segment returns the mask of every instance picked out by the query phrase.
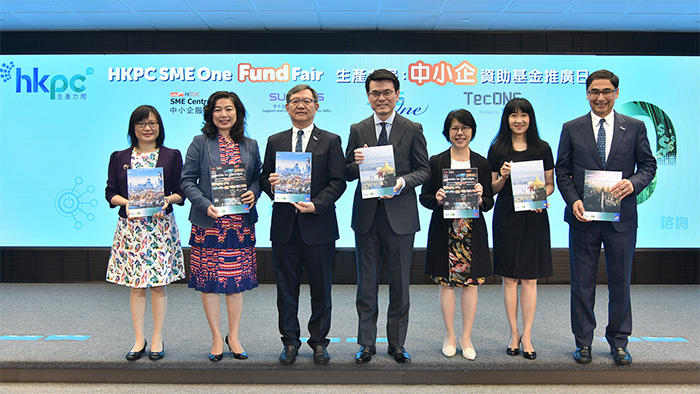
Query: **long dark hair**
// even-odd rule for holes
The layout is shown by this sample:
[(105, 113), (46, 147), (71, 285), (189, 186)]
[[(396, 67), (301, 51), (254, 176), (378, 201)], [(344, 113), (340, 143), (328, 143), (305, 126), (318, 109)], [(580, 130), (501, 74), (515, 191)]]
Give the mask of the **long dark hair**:
[(500, 127), (498, 133), (493, 140), (491, 145), (495, 153), (501, 157), (509, 157), (514, 151), (512, 144), (512, 133), (509, 122), (509, 116), (513, 113), (517, 113), (518, 109), (529, 115), (529, 125), (526, 134), (527, 149), (537, 156), (547, 149), (548, 144), (540, 138), (536, 121), (534, 110), (532, 105), (527, 99), (521, 98), (512, 98), (506, 105), (503, 111)]
[(137, 147), (139, 142), (135, 132), (135, 124), (141, 121), (147, 120), (151, 112), (156, 118), (159, 125), (159, 133), (156, 139), (156, 147), (161, 147), (163, 144), (165, 136), (163, 123), (160, 115), (156, 108), (150, 105), (141, 105), (134, 110), (130, 116), (128, 132), (128, 139), (132, 148)]
[(231, 131), (231, 137), (234, 142), (240, 142), (244, 140), (245, 126), (246, 124), (245, 119), (247, 114), (244, 106), (237, 94), (233, 92), (221, 91), (217, 91), (210, 96), (207, 103), (204, 108), (204, 125), (201, 130), (208, 138), (215, 139), (218, 135), (218, 130), (213, 121), (213, 112), (217, 100), (227, 98), (232, 100), (236, 113), (236, 121)]

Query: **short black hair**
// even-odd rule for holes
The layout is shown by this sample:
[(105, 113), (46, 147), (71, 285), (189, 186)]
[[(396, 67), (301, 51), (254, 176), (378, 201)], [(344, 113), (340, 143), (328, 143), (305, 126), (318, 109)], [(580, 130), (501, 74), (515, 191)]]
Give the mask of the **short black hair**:
[(464, 109), (458, 109), (450, 112), (447, 116), (444, 123), (443, 134), (449, 143), (450, 141), (450, 136), (449, 131), (453, 121), (455, 119), (466, 126), (470, 127), (472, 130), (470, 142), (474, 137), (476, 133), (477, 129), (476, 123), (472, 115), (468, 110)]
[(159, 125), (159, 133), (156, 139), (156, 147), (162, 146), (164, 141), (165, 136), (163, 123), (160, 115), (156, 108), (150, 105), (141, 105), (132, 112), (129, 122), (128, 133), (128, 140), (130, 143), (132, 148), (138, 146), (138, 139), (135, 133), (135, 126), (137, 122), (143, 121), (148, 119), (151, 113), (156, 117)]
[(612, 72), (608, 70), (603, 69), (594, 72), (589, 75), (586, 81), (586, 89), (588, 89), (592, 82), (597, 79), (604, 79), (609, 80), (616, 90), (619, 85), (619, 77)]
[(314, 101), (318, 102), (318, 95), (316, 91), (307, 84), (300, 84), (291, 88), (286, 95), (286, 102), (289, 103), (290, 101), (290, 96), (304, 90), (308, 90), (311, 91)]
[(236, 93), (224, 91), (217, 91), (210, 96), (204, 108), (204, 125), (201, 130), (207, 137), (212, 139), (217, 138), (219, 133), (217, 128), (213, 122), (213, 112), (217, 100), (227, 98), (232, 100), (236, 113), (236, 121), (231, 131), (231, 137), (234, 142), (240, 142), (244, 140), (245, 125), (246, 125), (245, 119), (247, 115), (244, 105)]
[(371, 81), (376, 81), (389, 80), (393, 83), (395, 91), (399, 91), (400, 85), (399, 81), (396, 75), (392, 72), (386, 69), (378, 69), (371, 73), (366, 79), (365, 84), (366, 92), (369, 93), (369, 86)]

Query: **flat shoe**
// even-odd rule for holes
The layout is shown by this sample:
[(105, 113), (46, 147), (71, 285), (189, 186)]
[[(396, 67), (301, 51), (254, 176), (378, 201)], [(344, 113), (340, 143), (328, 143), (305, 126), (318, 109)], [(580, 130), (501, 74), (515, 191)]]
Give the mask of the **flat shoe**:
[(460, 341), (460, 345), (462, 349), (462, 353), (463, 357), (471, 361), (474, 361), (476, 357), (476, 353), (474, 348), (465, 348), (462, 344), (461, 339)]
[(153, 361), (156, 361), (162, 359), (164, 356), (164, 342), (162, 345), (162, 350), (159, 352), (155, 352), (151, 351), (149, 354), (149, 359)]
[(130, 361), (134, 361), (140, 359), (141, 357), (145, 352), (147, 345), (147, 341), (144, 340), (144, 345), (142, 349), (138, 351), (134, 352), (135, 351), (131, 351), (126, 355), (126, 359)]
[(456, 347), (447, 343), (447, 338), (445, 338), (442, 348), (442, 354), (447, 357), (451, 357), (455, 356), (456, 352)]

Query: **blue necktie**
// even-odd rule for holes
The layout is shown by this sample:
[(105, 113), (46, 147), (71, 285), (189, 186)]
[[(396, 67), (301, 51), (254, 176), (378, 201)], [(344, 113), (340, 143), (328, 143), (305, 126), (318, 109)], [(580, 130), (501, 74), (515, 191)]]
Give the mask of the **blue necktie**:
[(606, 134), (604, 126), (605, 120), (601, 118), (599, 125), (597, 140), (597, 145), (598, 151), (603, 168), (606, 162), (605, 156), (606, 146)]
[(385, 122), (381, 122), (380, 125), (381, 125), (381, 129), (380, 134), (378, 140), (378, 144), (379, 146), (383, 145), (387, 145), (388, 141), (387, 135), (386, 124)]
[(297, 139), (295, 148), (295, 152), (303, 152), (302, 143), (304, 131), (300, 129), (297, 132)]

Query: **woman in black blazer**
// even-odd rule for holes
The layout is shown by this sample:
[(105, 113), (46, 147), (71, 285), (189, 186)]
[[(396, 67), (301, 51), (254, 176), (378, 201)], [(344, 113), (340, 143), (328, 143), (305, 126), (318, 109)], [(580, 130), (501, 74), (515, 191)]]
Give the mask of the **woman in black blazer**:
[[(463, 329), (460, 345), (463, 357), (474, 361), (476, 353), (471, 342), (471, 330), (475, 318), (477, 303), (477, 286), (484, 282), (484, 278), (492, 273), (489, 251), (487, 229), (482, 213), (491, 209), (494, 203), (491, 185), (491, 169), (487, 160), (469, 148), (469, 144), (476, 133), (476, 124), (470, 112), (461, 108), (449, 113), (444, 123), (443, 134), (452, 145), (449, 149), (430, 158), (431, 175), (429, 181), (423, 185), (420, 196), (420, 201), (423, 206), (433, 210), (429, 229), (425, 272), (440, 286), (440, 303), (447, 333), (441, 350), (446, 357), (454, 356), (456, 352), (456, 336), (454, 331), (455, 287), (462, 287), (461, 303), (463, 322)], [(479, 199), (479, 210), (478, 217), (471, 219), (443, 219), (443, 208), (446, 195), (442, 185), (442, 169), (478, 168), (478, 181), (474, 189)]]

